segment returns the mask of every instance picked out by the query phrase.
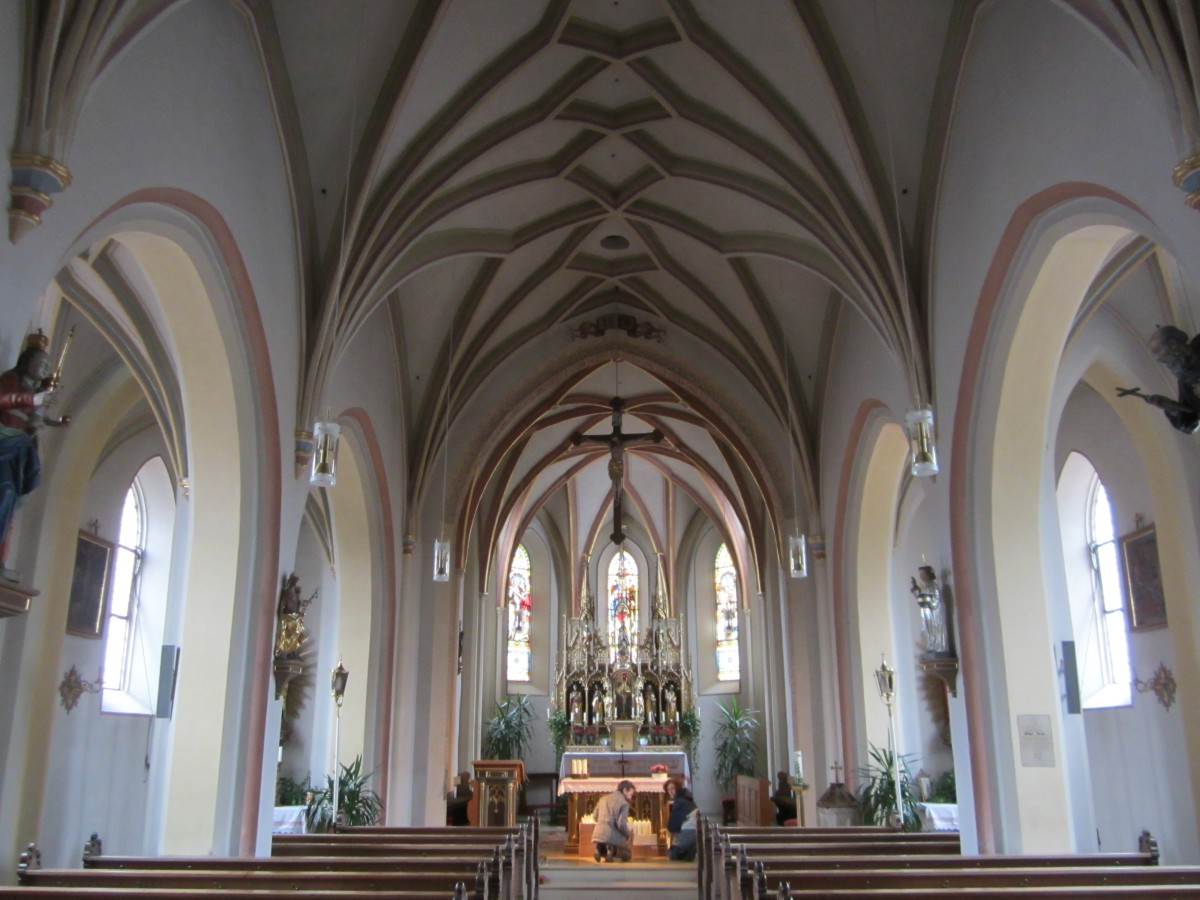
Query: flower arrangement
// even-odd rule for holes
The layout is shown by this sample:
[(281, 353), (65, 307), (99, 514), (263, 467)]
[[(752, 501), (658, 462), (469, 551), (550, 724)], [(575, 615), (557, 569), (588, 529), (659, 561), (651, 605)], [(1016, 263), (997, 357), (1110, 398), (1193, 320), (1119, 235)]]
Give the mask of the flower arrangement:
[(666, 765), (657, 764), (650, 766), (650, 774), (652, 778), (661, 779), (666, 779), (668, 774), (668, 768)]

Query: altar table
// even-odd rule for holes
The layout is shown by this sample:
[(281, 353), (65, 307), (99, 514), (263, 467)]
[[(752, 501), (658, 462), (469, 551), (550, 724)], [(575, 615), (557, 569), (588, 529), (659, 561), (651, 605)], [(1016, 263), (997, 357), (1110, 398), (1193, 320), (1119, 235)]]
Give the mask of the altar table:
[(644, 749), (623, 752), (605, 748), (598, 748), (593, 750), (567, 751), (563, 754), (559, 771), (560, 784), (571, 776), (571, 762), (578, 760), (587, 760), (588, 775), (602, 777), (645, 777), (650, 775), (650, 768), (655, 765), (666, 765), (669, 776), (682, 776), (690, 786), (691, 780), (687, 754), (681, 751)]
[(923, 831), (959, 831), (958, 805), (953, 803), (937, 803), (923, 802), (918, 804), (919, 813)]
[(305, 820), (306, 806), (276, 806), (273, 811), (273, 834), (305, 834)]
[[(567, 836), (565, 853), (577, 853), (580, 845), (580, 818), (593, 813), (596, 803), (605, 795), (614, 792), (622, 777), (565, 778), (559, 782), (559, 795), (565, 795), (568, 801), (567, 816)], [(650, 821), (653, 834), (657, 836), (658, 853), (664, 856), (669, 842), (666, 830), (667, 817), (667, 799), (664, 789), (665, 779), (644, 777), (627, 777), (637, 790), (631, 804), (630, 817)]]

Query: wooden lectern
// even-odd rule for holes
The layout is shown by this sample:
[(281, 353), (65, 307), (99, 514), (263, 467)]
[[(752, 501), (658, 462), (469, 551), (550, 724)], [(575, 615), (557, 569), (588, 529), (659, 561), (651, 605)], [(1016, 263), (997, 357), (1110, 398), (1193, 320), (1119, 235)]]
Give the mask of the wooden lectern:
[(473, 795), (469, 809), (472, 814), (471, 824), (484, 827), (493, 826), (515, 827), (518, 807), (518, 791), (525, 778), (524, 764), (519, 760), (474, 760), (473, 765), (475, 774)]

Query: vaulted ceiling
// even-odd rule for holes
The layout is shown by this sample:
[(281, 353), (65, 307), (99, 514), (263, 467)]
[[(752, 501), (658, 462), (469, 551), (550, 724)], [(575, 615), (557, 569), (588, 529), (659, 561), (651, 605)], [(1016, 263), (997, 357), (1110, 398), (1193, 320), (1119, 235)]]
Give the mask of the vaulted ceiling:
[[(640, 409), (625, 430), (661, 428), (669, 440), (632, 451), (631, 474), (643, 462), (720, 520), (722, 508), (749, 526), (767, 505), (795, 505), (789, 491), (771, 498), (746, 451), (747, 437), (719, 420), (730, 401), (774, 419), (759, 426), (801, 470), (801, 502), (811, 507), (822, 386), (833, 327), (842, 314), (863, 316), (919, 394), (926, 380), (917, 271), (897, 253), (901, 220), (916, 229), (939, 71), (949, 30), (959, 27), (954, 3), (674, 2), (670, 0), (560, 0), (330, 3), (287, 0), (270, 7), (293, 108), (282, 113), (294, 169), (301, 237), (312, 256), (309, 404), (358, 332), (386, 304), (401, 348), (413, 498), (440, 478), (439, 453), (446, 430), (479, 392), (501, 398), (541, 361), (558, 357), (603, 315), (626, 315), (658, 336), (632, 339), (546, 385), (530, 415), (483, 449), (477, 507), (498, 511), (538, 507), (574, 478), (585, 506), (598, 511), (607, 490), (606, 453), (566, 452), (573, 430), (608, 428), (607, 399), (617, 391)], [(726, 386), (725, 402), (698, 409), (705, 373)], [(662, 371), (638, 364), (639, 347), (652, 345)]]

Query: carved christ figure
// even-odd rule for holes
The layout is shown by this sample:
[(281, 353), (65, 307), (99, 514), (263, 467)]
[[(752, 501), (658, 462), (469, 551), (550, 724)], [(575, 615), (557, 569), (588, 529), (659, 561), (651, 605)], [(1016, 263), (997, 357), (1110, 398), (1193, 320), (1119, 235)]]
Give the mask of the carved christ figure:
[(610, 536), (612, 542), (619, 545), (625, 540), (622, 518), (624, 455), (625, 447), (643, 443), (658, 443), (663, 440), (664, 434), (657, 429), (649, 433), (623, 434), (621, 430), (624, 405), (621, 397), (614, 397), (610, 402), (612, 410), (612, 432), (607, 435), (586, 435), (580, 432), (573, 433), (570, 438), (572, 445), (577, 446), (583, 443), (599, 443), (610, 447), (610, 460), (608, 466), (608, 474), (612, 482), (613, 490), (613, 532)]

